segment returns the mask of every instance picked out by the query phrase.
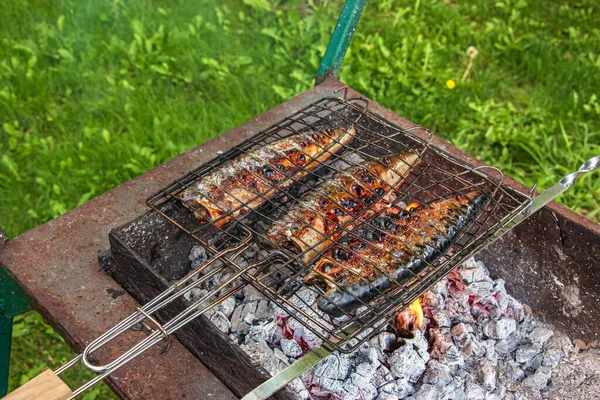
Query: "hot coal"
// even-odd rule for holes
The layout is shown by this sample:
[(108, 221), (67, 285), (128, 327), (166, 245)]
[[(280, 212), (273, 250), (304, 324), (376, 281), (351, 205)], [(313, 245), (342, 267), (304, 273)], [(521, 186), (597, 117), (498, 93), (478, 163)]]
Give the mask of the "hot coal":
[[(574, 375), (571, 370), (565, 371), (564, 363), (573, 353), (573, 347), (569, 339), (525, 312), (522, 304), (506, 292), (503, 279), (492, 280), (483, 262), (470, 260), (437, 284), (421, 297), (426, 326), (412, 333), (412, 338), (401, 337), (391, 327), (377, 334), (351, 354), (332, 354), (289, 385), (299, 399), (383, 400), (404, 398), (413, 399), (511, 399), (552, 397), (554, 371), (562, 371), (563, 381)], [(210, 319), (259, 364), (273, 375), (323, 343), (319, 337), (253, 287), (248, 286), (210, 312)], [(288, 299), (328, 328), (342, 322), (328, 317), (316, 308), (316, 292), (303, 287)], [(205, 295), (218, 280), (193, 290), (187, 297), (192, 301)], [(193, 265), (206, 256), (200, 249), (193, 249), (190, 259)], [(257, 258), (251, 248), (243, 257), (248, 263)], [(325, 336), (326, 332), (313, 324), (313, 328)]]

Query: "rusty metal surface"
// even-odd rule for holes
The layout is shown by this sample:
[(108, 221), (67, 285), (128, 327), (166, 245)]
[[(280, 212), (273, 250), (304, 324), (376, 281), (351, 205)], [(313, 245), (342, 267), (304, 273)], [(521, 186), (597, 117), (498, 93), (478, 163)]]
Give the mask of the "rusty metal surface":
[[(288, 101), (234, 129), (187, 152), (55, 219), (16, 238), (0, 248), (0, 261), (24, 288), (44, 317), (61, 332), (73, 347), (80, 350), (93, 339), (130, 313), (136, 304), (128, 294), (115, 298), (108, 292), (122, 289), (99, 268), (97, 257), (99, 252), (108, 248), (108, 231), (125, 223), (147, 210), (144, 201), (147, 196), (193, 168), (207, 161), (220, 151), (240, 142), (280, 119), (282, 115), (288, 115), (324, 96), (342, 96), (344, 85), (333, 78)], [(109, 381), (110, 386), (123, 398), (140, 399), (208, 398), (227, 399), (234, 397), (206, 368), (178, 343), (174, 343), (165, 357), (155, 348), (117, 373)], [(553, 202), (547, 209), (560, 219), (572, 221), (576, 229), (588, 230), (598, 237), (600, 233), (599, 226)], [(417, 126), (373, 102), (372, 109), (378, 114), (404, 128)], [(473, 165), (482, 165), (479, 161), (436, 137), (433, 143)], [(137, 337), (138, 333), (132, 333), (118, 341), (122, 345)], [(527, 188), (509, 179), (508, 184), (522, 191)], [(359, 94), (348, 89), (349, 98)]]

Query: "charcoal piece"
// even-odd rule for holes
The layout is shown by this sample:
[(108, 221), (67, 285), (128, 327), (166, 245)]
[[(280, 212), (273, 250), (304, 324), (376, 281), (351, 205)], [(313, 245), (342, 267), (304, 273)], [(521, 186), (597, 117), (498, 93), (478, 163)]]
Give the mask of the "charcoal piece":
[(543, 357), (542, 360), (542, 365), (546, 367), (554, 367), (558, 365), (562, 359), (562, 353), (559, 349), (553, 348), (544, 351)]
[(436, 360), (430, 360), (427, 365), (427, 369), (423, 375), (422, 381), (426, 384), (437, 386), (439, 388), (445, 387), (447, 385), (452, 381), (452, 375), (450, 369), (447, 365), (443, 364)]
[(223, 313), (227, 318), (231, 317), (232, 313), (234, 312), (235, 306), (235, 298), (233, 297), (228, 297), (219, 304), (215, 309)]
[(454, 341), (461, 349), (465, 347), (471, 343), (471, 337), (469, 333), (469, 327), (463, 323), (459, 323), (451, 328), (451, 334)]
[(380, 389), (380, 394), (377, 398), (377, 400), (395, 400), (404, 398), (410, 394), (414, 393), (414, 387), (408, 380), (398, 379), (400, 380), (391, 381), (387, 383), (382, 387)]
[(520, 363), (523, 364), (528, 362), (540, 353), (540, 349), (534, 346), (520, 346), (516, 351), (515, 356), (515, 360)]
[(240, 324), (242, 323), (243, 319), (243, 315), (244, 305), (239, 305), (241, 306), (236, 307), (231, 316), (231, 330), (234, 332), (238, 332), (240, 328)]
[(343, 399), (359, 399), (363, 398), (370, 399), (377, 395), (377, 388), (369, 382), (369, 377), (365, 377), (357, 373), (352, 373), (348, 379), (344, 383), (343, 389), (344, 389), (346, 393)]
[(432, 291), (427, 291), (420, 299), (422, 307), (428, 307), (440, 310), (444, 308), (445, 298), (443, 295)]
[(523, 371), (518, 364), (512, 364), (507, 367), (504, 372), (505, 377), (508, 382), (518, 382), (522, 381), (525, 377), (525, 375)]
[(538, 368), (535, 373), (529, 376), (522, 381), (522, 385), (530, 388), (540, 390), (546, 387), (547, 383), (551, 376), (552, 372), (550, 368), (541, 366), (543, 367)]
[(260, 291), (253, 286), (251, 285), (247, 285), (241, 290), (243, 290), (243, 294), (246, 302), (252, 302), (266, 299), (266, 296)]
[(254, 321), (256, 320), (256, 316), (252, 313), (246, 313), (243, 318), (243, 322), (248, 325), (250, 326), (253, 325)]
[(510, 318), (502, 318), (496, 321), (490, 321), (484, 328), (484, 332), (489, 338), (496, 339), (505, 339), (515, 332), (517, 327), (514, 319)]
[(455, 400), (465, 400), (466, 398), (466, 393), (463, 387), (462, 383), (453, 383), (448, 386), (444, 392), (445, 396), (444, 398)]
[(428, 359), (422, 358), (417, 351), (414, 351), (413, 345), (406, 345), (399, 348), (393, 352), (389, 359), (391, 373), (398, 379), (405, 379), (413, 383), (417, 381), (425, 370)]
[(486, 390), (481, 386), (474, 382), (471, 382), (466, 384), (466, 399), (469, 400), (484, 400), (486, 395)]
[(271, 306), (269, 301), (267, 300), (260, 300), (257, 305), (255, 313), (256, 318), (260, 320), (266, 320), (273, 317), (273, 314)]
[(281, 344), (281, 349), (286, 356), (290, 357), (295, 358), (301, 355), (302, 354), (302, 350), (299, 344), (295, 340), (287, 339), (281, 339), (280, 346)]
[(420, 386), (418, 391), (411, 396), (411, 400), (437, 400), (442, 396), (442, 391), (435, 385), (426, 383)]
[(534, 328), (529, 335), (530, 340), (537, 345), (542, 345), (548, 341), (554, 334), (552, 330), (547, 327), (543, 326), (539, 326)]
[(374, 349), (376, 349), (380, 361), (384, 361), (389, 353), (393, 352), (399, 345), (396, 335), (390, 332), (383, 332), (378, 335), (372, 338), (371, 338), (369, 342)]
[(480, 373), (480, 381), (485, 389), (488, 391), (493, 391), (496, 387), (496, 381), (497, 383), (496, 374), (496, 370), (492, 364), (488, 362), (482, 362), (479, 369)]
[(436, 324), (434, 325), (440, 328), (450, 328), (451, 326), (451, 321), (449, 316), (444, 312), (443, 312), (435, 310), (431, 313), (432, 317), (432, 321)]
[(278, 348), (274, 348), (273, 351), (276, 357), (280, 359), (284, 364), (289, 365), (290, 361), (288, 357)]
[(381, 387), (394, 380), (388, 368), (384, 365), (380, 365), (380, 366), (373, 375), (371, 379), (371, 383), (376, 387), (381, 389)]
[(524, 369), (526, 376), (528, 376), (535, 372), (541, 366), (542, 362), (542, 358), (540, 354), (539, 354), (535, 356), (525, 364), (522, 368)]
[(199, 267), (203, 264), (208, 260), (209, 256), (205, 248), (199, 245), (194, 245), (190, 251), (188, 258), (191, 262), (191, 268), (194, 269)]
[(471, 258), (465, 262), (464, 267), (459, 270), (459, 275), (463, 281), (468, 284), (475, 282), (483, 281), (489, 279), (489, 275), (487, 269), (483, 263), (479, 263), (474, 260), (474, 258)]
[[(276, 322), (272, 321), (267, 323), (260, 323), (251, 325), (248, 333), (246, 337), (246, 342), (252, 341), (259, 342), (273, 343), (274, 341), (275, 334), (278, 329)], [(251, 313), (247, 315), (252, 315)]]
[(243, 344), (239, 347), (251, 356), (253, 360), (254, 360), (273, 376), (285, 368), (285, 364), (277, 357), (267, 344), (263, 342), (260, 343), (254, 342), (247, 344)]
[(450, 334), (450, 330), (446, 328), (438, 328), (434, 329), (430, 329), (429, 332), (432, 338), (432, 341), (430, 353), (432, 358), (454, 365), (460, 365), (464, 363), (464, 358), (457, 346), (454, 343)]

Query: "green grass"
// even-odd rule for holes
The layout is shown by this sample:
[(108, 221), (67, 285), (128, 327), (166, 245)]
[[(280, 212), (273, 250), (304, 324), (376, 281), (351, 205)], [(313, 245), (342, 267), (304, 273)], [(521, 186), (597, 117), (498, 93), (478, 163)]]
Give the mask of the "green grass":
[[(340, 9), (341, 1), (289, 1), (253, 0), (147, 1), (2, 0), (3, 18), (0, 30), (0, 222), (13, 237), (40, 224), (249, 119), (312, 86), (315, 73)], [(600, 151), (600, 5), (596, 0), (558, 1), (468, 1), (383, 0), (369, 2), (341, 72), (342, 80), (385, 106), (423, 126), (529, 186), (537, 183), (543, 190)], [(65, 344), (34, 313), (19, 319), (14, 341), (11, 387), (16, 387), (44, 365), (56, 366), (71, 356)], [(582, 177), (575, 187), (558, 201), (596, 221), (600, 220), (600, 173)], [(461, 79), (469, 63), (468, 46), (475, 46), (478, 52), (467, 79)], [(80, 371), (69, 378), (74, 386), (90, 376)], [(89, 397), (107, 398), (107, 388), (92, 391)], [(453, 90), (446, 86), (448, 79), (458, 84)]]

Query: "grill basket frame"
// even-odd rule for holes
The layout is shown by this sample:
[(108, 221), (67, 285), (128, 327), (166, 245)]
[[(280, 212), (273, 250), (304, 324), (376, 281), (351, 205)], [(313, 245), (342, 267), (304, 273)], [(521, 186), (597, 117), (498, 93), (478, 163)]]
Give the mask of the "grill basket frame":
[[(396, 315), (484, 245), (486, 241), (531, 204), (531, 197), (503, 186), (504, 175), (495, 167), (472, 167), (433, 145), (431, 133), (419, 127), (404, 129), (368, 111), (368, 101), (360, 98), (346, 100), (341, 98), (327, 97), (314, 102), (195, 169), (149, 197), (147, 205), (194, 239), (214, 257), (219, 257), (221, 263), (211, 262), (209, 267), (202, 266), (191, 272), (183, 281), (190, 281), (190, 277), (224, 272), (236, 277), (189, 307), (191, 312), (181, 321), (186, 321), (225, 300), (217, 291), (227, 289), (231, 295), (247, 284), (252, 285), (277, 305), (279, 314), (293, 318), (326, 344), (341, 352), (350, 353), (387, 325)], [(330, 178), (332, 174), (388, 154), (403, 152), (417, 153), (419, 166), (413, 165), (399, 181), (405, 182), (393, 190), (397, 193), (396, 204), (415, 202), (426, 207), (429, 202), (467, 193), (475, 188), (486, 193), (488, 200), (472, 224), (462, 229), (453, 241), (450, 251), (426, 263), (427, 267), (408, 282), (383, 293), (356, 311), (334, 320), (310, 307), (303, 298), (290, 296), (300, 287), (308, 288), (318, 298), (324, 294), (317, 288), (302, 284), (302, 277), (311, 267), (302, 263), (301, 256), (283, 248), (270, 247), (264, 228), (284, 214), (290, 205), (300, 202), (309, 191), (318, 191), (321, 183)], [(283, 188), (275, 188), (275, 195), (264, 199), (263, 204), (222, 227), (217, 227), (216, 221), (200, 223), (177, 196), (212, 172), (238, 157), (266, 144), (298, 134), (352, 126), (356, 131), (356, 138), (343, 147), (343, 151), (335, 154), (310, 171), (295, 171), (288, 177), (293, 183)], [(373, 213), (368, 206), (363, 212), (353, 216), (349, 223), (337, 227), (337, 233), (350, 234), (357, 221), (369, 224), (380, 212)], [(254, 260), (243, 255), (253, 248), (260, 255)], [(236, 246), (240, 249), (232, 256), (228, 249)], [(339, 246), (339, 242), (330, 235), (326, 239)], [(328, 250), (318, 251), (311, 246), (308, 251), (316, 251), (321, 255)], [(240, 202), (240, 208), (246, 208), (249, 202)], [(183, 326), (180, 320), (173, 327)], [(379, 197), (388, 195), (390, 189)], [(296, 173), (303, 176), (294, 179)], [(248, 246), (239, 247), (242, 242)]]

